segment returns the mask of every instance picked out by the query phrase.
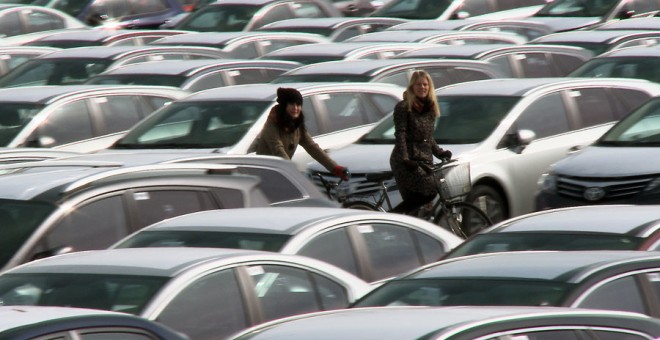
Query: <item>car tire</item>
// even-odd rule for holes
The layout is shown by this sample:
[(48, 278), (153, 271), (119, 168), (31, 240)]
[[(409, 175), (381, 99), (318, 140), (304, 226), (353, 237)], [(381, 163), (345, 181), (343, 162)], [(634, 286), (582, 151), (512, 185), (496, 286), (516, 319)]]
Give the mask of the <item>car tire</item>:
[(466, 201), (476, 206), (486, 213), (486, 214), (493, 224), (508, 218), (507, 208), (506, 203), (499, 192), (490, 186), (486, 185), (477, 185), (472, 188), (469, 194)]

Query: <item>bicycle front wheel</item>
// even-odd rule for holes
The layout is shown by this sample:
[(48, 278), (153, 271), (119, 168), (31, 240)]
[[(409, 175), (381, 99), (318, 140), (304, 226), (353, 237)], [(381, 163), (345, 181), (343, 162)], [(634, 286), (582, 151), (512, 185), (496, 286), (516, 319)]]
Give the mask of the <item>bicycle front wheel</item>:
[(366, 202), (360, 201), (353, 201), (349, 202), (345, 202), (343, 206), (345, 208), (362, 210), (377, 211), (382, 211), (384, 210), (378, 208), (374, 205)]
[(460, 231), (456, 230), (453, 230), (458, 236), (465, 237), (469, 236), (493, 224), (492, 223), (488, 216), (483, 211), (473, 204), (465, 202), (455, 202), (447, 204), (445, 211), (447, 211), (448, 216), (445, 216), (443, 209), (440, 209), (434, 219), (434, 223), (439, 225), (446, 222), (451, 229), (460, 228)]

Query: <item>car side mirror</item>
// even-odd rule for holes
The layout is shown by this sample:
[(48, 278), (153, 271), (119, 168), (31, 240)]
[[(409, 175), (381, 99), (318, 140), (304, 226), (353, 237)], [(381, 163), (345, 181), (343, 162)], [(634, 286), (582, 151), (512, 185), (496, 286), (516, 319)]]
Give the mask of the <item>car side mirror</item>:
[(526, 129), (512, 131), (511, 133), (507, 134), (503, 142), (505, 146), (511, 150), (516, 153), (521, 153), (527, 145), (528, 145), (536, 138), (536, 134), (532, 130)]
[(628, 19), (633, 17), (635, 13), (635, 11), (633, 10), (629, 10), (624, 8), (617, 14), (616, 18), (619, 19)]
[(471, 16), (469, 12), (465, 11), (460, 11), (456, 13), (455, 16), (456, 19), (466, 19), (470, 17)]

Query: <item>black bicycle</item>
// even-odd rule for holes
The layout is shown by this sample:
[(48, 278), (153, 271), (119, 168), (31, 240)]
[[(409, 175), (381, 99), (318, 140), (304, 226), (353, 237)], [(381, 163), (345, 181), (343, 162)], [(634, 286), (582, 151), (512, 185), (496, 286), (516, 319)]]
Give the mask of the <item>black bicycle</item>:
[[(431, 205), (422, 207), (413, 215), (441, 226), (448, 226), (453, 233), (461, 237), (465, 238), (491, 225), (491, 221), (487, 214), (473, 204), (463, 201), (471, 189), (469, 163), (452, 160), (442, 160), (441, 162), (433, 165), (420, 164), (427, 172), (432, 172), (436, 189), (439, 194), (437, 199)], [(350, 190), (341, 179), (337, 183), (326, 180), (321, 173), (313, 173), (312, 175), (319, 178), (327, 193), (330, 198), (339, 202), (341, 206), (347, 208), (380, 211), (390, 211), (393, 207), (388, 192), (389, 187), (386, 183), (390, 182), (393, 178), (393, 173), (389, 171), (366, 174), (366, 182), (378, 185), (376, 190), (370, 190), (368, 194), (362, 192)]]

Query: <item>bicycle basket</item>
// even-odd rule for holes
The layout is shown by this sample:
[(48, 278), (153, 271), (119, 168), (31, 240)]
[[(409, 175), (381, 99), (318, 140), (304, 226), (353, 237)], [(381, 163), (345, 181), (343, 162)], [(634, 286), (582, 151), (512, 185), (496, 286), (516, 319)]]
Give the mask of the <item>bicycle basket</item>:
[(465, 162), (466, 163), (453, 163), (439, 168), (435, 170), (434, 179), (435, 177), (436, 184), (440, 189), (440, 194), (443, 199), (448, 200), (454, 199), (466, 195), (470, 192), (471, 188), (470, 170), (469, 163)]

